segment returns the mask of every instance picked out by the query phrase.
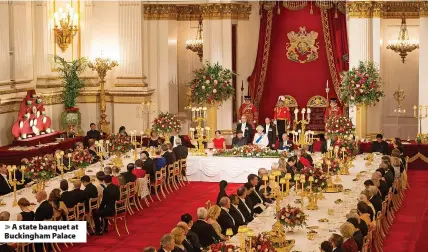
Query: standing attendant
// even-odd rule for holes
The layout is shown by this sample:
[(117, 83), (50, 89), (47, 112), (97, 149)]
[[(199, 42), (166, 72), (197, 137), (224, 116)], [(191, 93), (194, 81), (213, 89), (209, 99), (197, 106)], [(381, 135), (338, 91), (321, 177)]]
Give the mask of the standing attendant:
[(245, 96), (244, 99), (244, 103), (242, 104), (241, 105), (238, 112), (238, 116), (242, 118), (244, 115), (252, 127), (253, 129), (258, 121), (258, 111), (256, 107), (251, 101), (251, 97), (249, 96)]
[(241, 122), (239, 123), (238, 124), (236, 129), (237, 135), (239, 131), (242, 131), (243, 135), (247, 141), (246, 144), (252, 143), (251, 142), (253, 135), (253, 129), (251, 124), (247, 122), (247, 117), (243, 115), (241, 118)]
[(325, 123), (329, 122), (327, 121), (334, 117), (338, 117), (343, 116), (343, 112), (341, 108), (338, 106), (337, 102), (337, 98), (331, 98), (330, 101), (330, 107), (326, 109), (324, 116)]
[(267, 136), (269, 143), (268, 142), (268, 147), (272, 149), (275, 149), (276, 141), (276, 127), (271, 121), (269, 117), (266, 117), (265, 120), (264, 130), (263, 131)]
[(285, 107), (285, 97), (281, 95), (278, 99), (278, 105), (275, 107), (274, 112), (274, 122), (276, 125), (278, 133), (278, 136), (282, 136), (286, 131), (291, 121), (291, 117), (290, 112), (288, 107)]

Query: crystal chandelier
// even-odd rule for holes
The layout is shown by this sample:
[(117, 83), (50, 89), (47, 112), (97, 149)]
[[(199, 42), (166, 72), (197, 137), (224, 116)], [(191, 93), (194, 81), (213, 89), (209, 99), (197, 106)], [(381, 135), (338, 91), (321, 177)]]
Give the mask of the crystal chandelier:
[(74, 12), (74, 9), (68, 3), (66, 6), (66, 12), (64, 12), (63, 8), (59, 8), (59, 10), (54, 13), (54, 18), (55, 26), (53, 30), (55, 34), (56, 42), (63, 52), (64, 52), (72, 42), (73, 38), (76, 34), (78, 30), (78, 14)]
[(202, 19), (199, 19), (199, 22), (197, 30), (196, 39), (194, 40), (187, 40), (186, 43), (186, 49), (194, 52), (198, 55), (201, 62), (202, 62), (203, 56), (203, 41), (202, 34), (203, 30)]
[(400, 29), (399, 35), (397, 40), (392, 40), (388, 41), (387, 49), (391, 49), (395, 52), (399, 53), (400, 57), (402, 58), (402, 62), (405, 63), (405, 59), (408, 54), (414, 50), (419, 48), (419, 41), (417, 40), (410, 40), (409, 37), (404, 13), (403, 13), (401, 26)]

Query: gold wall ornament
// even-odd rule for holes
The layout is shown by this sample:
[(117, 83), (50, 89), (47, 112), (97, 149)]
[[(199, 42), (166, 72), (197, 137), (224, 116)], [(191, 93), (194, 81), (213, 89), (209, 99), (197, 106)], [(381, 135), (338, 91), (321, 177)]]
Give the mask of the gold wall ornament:
[(316, 108), (324, 108), (328, 107), (328, 101), (325, 97), (317, 95), (312, 97), (311, 97), (307, 103), (307, 107)]
[(399, 83), (398, 88), (394, 93), (393, 96), (397, 103), (397, 108), (393, 110), (395, 111), (393, 112), (400, 113), (405, 113), (406, 111), (406, 109), (403, 109), (401, 106), (402, 101), (406, 98), (405, 93), (403, 89), (402, 90)]
[[(299, 32), (297, 33), (293, 31), (289, 32), (287, 36), (290, 42), (286, 44), (287, 56), (288, 59), (294, 62), (301, 63), (303, 64), (315, 61), (318, 57), (318, 50), (319, 48), (318, 43), (320, 43), (315, 41), (318, 37), (318, 33), (314, 31), (308, 32), (306, 31), (306, 27), (302, 26), (304, 27), (299, 27)], [(305, 56), (306, 58), (302, 60), (300, 56)]]
[(57, 12), (54, 13), (54, 19), (55, 25), (54, 29), (55, 38), (56, 42), (62, 51), (65, 52), (69, 45), (73, 43), (73, 38), (78, 31), (78, 14), (74, 12), (74, 9), (68, 3), (66, 6), (66, 12), (64, 12), (63, 8), (59, 8)]
[(406, 19), (404, 13), (403, 13), (402, 17), (402, 21), (400, 29), (397, 40), (392, 40), (388, 41), (387, 49), (390, 49), (399, 54), (402, 59), (402, 63), (405, 63), (405, 59), (409, 53), (419, 48), (419, 41), (417, 40), (410, 40), (408, 33), (406, 22)]
[(118, 64), (117, 61), (108, 59), (109, 58), (103, 58), (99, 57), (95, 59), (95, 60), (88, 63), (88, 67), (97, 72), (99, 76), (100, 80), (101, 89), (100, 92), (100, 108), (101, 112), (99, 125), (99, 129), (103, 132), (107, 134), (110, 134), (110, 129), (109, 124), (110, 124), (106, 119), (107, 115), (106, 114), (106, 101), (105, 86), (105, 82), (106, 72), (119, 65)]
[(293, 108), (298, 107), (298, 104), (296, 100), (293, 96), (287, 95), (282, 95), (284, 98), (284, 106), (288, 108)]
[(347, 16), (355, 18), (371, 18), (372, 16), (372, 9), (373, 3), (370, 1), (351, 1), (353, 2), (347, 1), (346, 4), (347, 12)]
[(424, 1), (424, 2), (420, 4), (419, 9), (419, 13), (420, 17), (428, 17), (428, 2), (426, 1)]

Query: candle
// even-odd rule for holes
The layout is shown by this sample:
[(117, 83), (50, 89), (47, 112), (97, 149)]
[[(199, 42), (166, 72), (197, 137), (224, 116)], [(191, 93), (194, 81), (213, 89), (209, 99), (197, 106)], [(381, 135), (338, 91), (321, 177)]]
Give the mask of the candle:
[(302, 114), (305, 114), (306, 109), (304, 107), (301, 111)]
[(14, 165), (12, 166), (13, 172), (13, 178), (15, 181), (16, 177), (16, 166)]
[(192, 119), (196, 118), (195, 117), (195, 107), (192, 107), (191, 109), (192, 115)]
[(12, 178), (12, 172), (11, 174), (12, 170), (12, 167), (11, 166), (7, 166), (7, 169), (9, 173), (9, 179), (11, 182)]
[(326, 88), (329, 88), (328, 79), (326, 83)]

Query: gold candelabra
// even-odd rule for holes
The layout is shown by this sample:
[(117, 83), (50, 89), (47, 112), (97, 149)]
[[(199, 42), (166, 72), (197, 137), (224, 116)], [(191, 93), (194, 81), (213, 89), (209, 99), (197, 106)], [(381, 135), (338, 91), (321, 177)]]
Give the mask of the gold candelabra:
[(118, 65), (117, 61), (108, 59), (109, 58), (103, 58), (99, 57), (95, 59), (95, 60), (88, 63), (88, 67), (97, 72), (100, 79), (100, 109), (101, 113), (100, 118), (99, 127), (101, 131), (107, 134), (110, 134), (110, 128), (109, 124), (111, 123), (106, 120), (107, 115), (106, 114), (106, 106), (105, 83), (105, 79), (107, 72)]
[(134, 148), (133, 153), (133, 158), (135, 162), (138, 158), (137, 145), (137, 137), (136, 139), (137, 135), (137, 131), (133, 131), (129, 132), (131, 133), (131, 143)]
[(9, 185), (13, 187), (13, 195), (14, 199), (13, 204), (14, 207), (18, 205), (17, 202), (16, 192), (17, 190), (17, 185), (23, 185), (25, 181), (24, 178), (24, 176), (26, 168), (25, 166), (21, 166), (20, 168), (22, 176), (21, 181), (18, 181), (16, 178), (16, 170), (18, 169), (17, 166), (13, 165), (14, 166), (7, 166), (7, 168), (9, 175), (8, 179)]
[[(428, 105), (420, 105), (418, 106), (414, 105), (413, 108), (414, 112), (413, 116), (418, 119), (419, 123), (419, 134), (417, 135), (421, 135), (422, 133), (422, 120), (427, 118), (428, 116)], [(423, 113), (424, 111), (425, 109), (425, 113)]]
[[(309, 176), (308, 180), (309, 182), (309, 194), (307, 195), (308, 201), (309, 202), (307, 208), (309, 210), (316, 210), (319, 208), (317, 204), (317, 202), (319, 198), (319, 194), (313, 192), (313, 190), (312, 185), (314, 181), (314, 177), (313, 176)], [(304, 185), (304, 183), (301, 184)]]
[(207, 119), (207, 108), (205, 107), (193, 107), (191, 108), (192, 114), (192, 121), (196, 123), (197, 123), (196, 129), (194, 128), (189, 128), (191, 141), (197, 143), (197, 150), (194, 154), (201, 155), (206, 155), (204, 146), (203, 142), (205, 137), (207, 141), (209, 140), (210, 132), (210, 128), (208, 127), (203, 127), (206, 123)]
[(103, 166), (104, 152), (103, 148), (104, 144), (104, 140), (103, 139), (99, 139), (101, 140), (95, 142), (97, 156), (99, 157), (101, 171), (103, 171)]
[(64, 172), (70, 170), (71, 168), (71, 153), (68, 153), (67, 156), (69, 160), (68, 165), (68, 167), (65, 166), (63, 162), (64, 152), (65, 151), (57, 151), (55, 155), (57, 162), (57, 167), (60, 171), (61, 173), (60, 175), (62, 180), (64, 177)]
[(69, 45), (73, 43), (73, 38), (78, 31), (78, 14), (73, 12), (74, 10), (69, 3), (66, 6), (66, 12), (64, 12), (63, 8), (59, 8), (57, 12), (54, 13), (54, 20), (55, 24), (54, 29), (55, 38), (56, 42), (62, 51), (65, 52)]
[(151, 114), (155, 112), (155, 103), (151, 101), (146, 101), (141, 103), (141, 109), (143, 121), (144, 129), (145, 132), (148, 136), (150, 133), (150, 120)]
[[(298, 117), (299, 109), (296, 108), (294, 111), (294, 125), (293, 138), (293, 142), (297, 143), (302, 146), (305, 145), (312, 144), (313, 142), (313, 134), (315, 134), (311, 131), (306, 131), (306, 126), (310, 123), (310, 119), (311, 109), (309, 108), (302, 108), (300, 112), (301, 112), (301, 120), (298, 120)], [(297, 130), (297, 128), (299, 124), (301, 125), (301, 129)], [(305, 117), (305, 113), (306, 115), (306, 120)]]
[(397, 103), (397, 107), (398, 108), (394, 109), (394, 112), (399, 113), (405, 113), (406, 111), (406, 109), (403, 109), (401, 106), (402, 101), (405, 99), (405, 93), (403, 89), (401, 89), (400, 85), (398, 85), (398, 89), (394, 92), (393, 96)]

